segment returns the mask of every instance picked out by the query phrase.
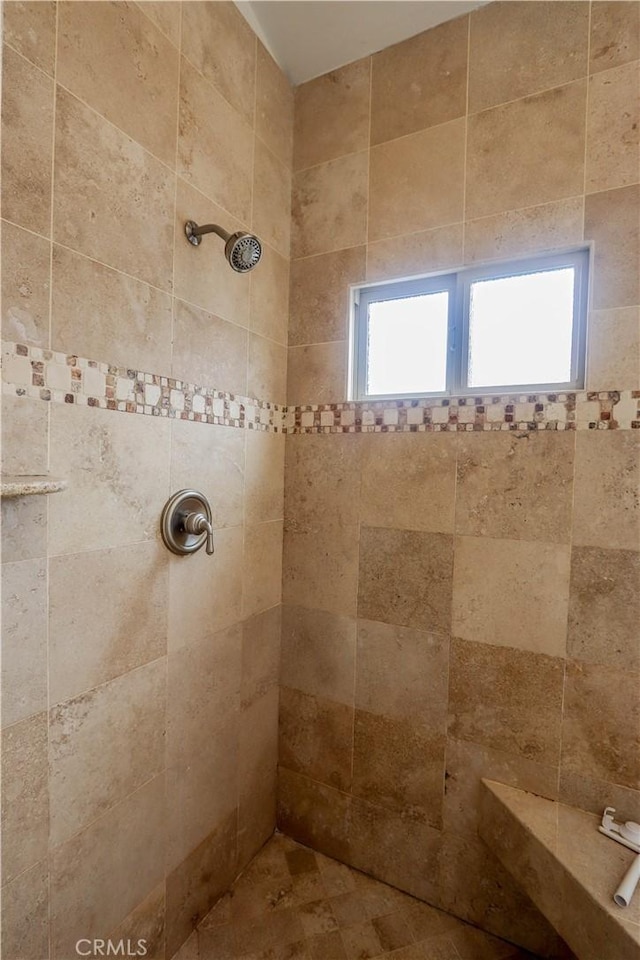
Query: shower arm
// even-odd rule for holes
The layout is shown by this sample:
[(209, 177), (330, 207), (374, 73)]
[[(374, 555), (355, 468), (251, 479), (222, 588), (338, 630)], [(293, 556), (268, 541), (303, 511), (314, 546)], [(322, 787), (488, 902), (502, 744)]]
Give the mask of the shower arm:
[(226, 242), (228, 241), (231, 236), (232, 235), (217, 224), (207, 224), (200, 226), (190, 221), (191, 225), (190, 232), (191, 236), (199, 237), (205, 234), (214, 233), (221, 237)]

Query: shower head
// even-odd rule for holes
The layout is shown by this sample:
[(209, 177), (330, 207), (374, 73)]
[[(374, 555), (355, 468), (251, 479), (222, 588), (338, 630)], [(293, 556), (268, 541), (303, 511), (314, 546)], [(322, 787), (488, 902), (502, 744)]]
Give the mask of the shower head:
[(240, 232), (236, 232), (230, 236), (225, 245), (225, 255), (232, 268), (238, 272), (246, 272), (254, 268), (260, 260), (262, 253), (260, 241), (253, 235)]
[(211, 224), (200, 226), (192, 221), (187, 221), (185, 225), (185, 231), (187, 238), (192, 245), (196, 246), (200, 244), (202, 236), (207, 233), (215, 233), (225, 241), (225, 255), (232, 268), (237, 272), (243, 273), (252, 270), (260, 261), (262, 253), (261, 243), (256, 236), (241, 231), (231, 234), (216, 224)]

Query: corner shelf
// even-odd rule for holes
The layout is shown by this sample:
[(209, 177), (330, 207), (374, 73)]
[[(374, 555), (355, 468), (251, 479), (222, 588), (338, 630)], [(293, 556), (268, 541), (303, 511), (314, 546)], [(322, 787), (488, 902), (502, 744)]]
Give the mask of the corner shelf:
[(0, 494), (2, 499), (38, 495), (47, 495), (63, 491), (67, 486), (67, 480), (44, 475), (3, 475), (0, 481)]

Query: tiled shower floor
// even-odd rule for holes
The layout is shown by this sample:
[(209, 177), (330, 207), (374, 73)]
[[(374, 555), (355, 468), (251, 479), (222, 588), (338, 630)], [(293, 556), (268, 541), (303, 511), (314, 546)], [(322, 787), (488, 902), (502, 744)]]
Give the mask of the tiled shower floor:
[(532, 955), (485, 933), (394, 889), (296, 843), (277, 833), (257, 855), (224, 898), (217, 903), (173, 960), (345, 960), (366, 960), (380, 957), (407, 960), (532, 960)]

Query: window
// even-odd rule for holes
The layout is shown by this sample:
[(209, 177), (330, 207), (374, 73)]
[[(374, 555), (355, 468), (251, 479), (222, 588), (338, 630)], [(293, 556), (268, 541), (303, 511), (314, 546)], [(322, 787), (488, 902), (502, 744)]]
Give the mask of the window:
[(581, 388), (584, 378), (588, 261), (587, 249), (516, 263), (493, 265), (436, 276), (359, 288), (354, 291), (351, 398), (372, 399)]

